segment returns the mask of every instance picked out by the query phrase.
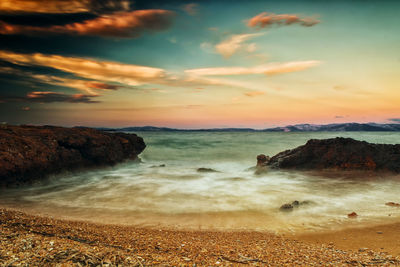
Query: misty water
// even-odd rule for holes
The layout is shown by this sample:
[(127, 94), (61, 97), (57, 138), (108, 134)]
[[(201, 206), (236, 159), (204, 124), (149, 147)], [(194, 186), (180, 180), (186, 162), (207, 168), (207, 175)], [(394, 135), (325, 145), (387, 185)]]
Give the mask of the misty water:
[[(0, 191), (0, 205), (23, 210), (35, 214), (54, 216), (60, 218), (86, 220), (104, 223), (126, 224), (139, 226), (202, 229), (234, 229), (265, 230), (277, 232), (336, 229), (342, 227), (387, 223), (400, 220), (400, 208), (385, 206), (386, 201), (400, 202), (400, 176), (371, 176), (367, 174), (357, 173), (345, 177), (332, 173), (329, 178), (321, 175), (290, 171), (271, 171), (262, 175), (255, 175), (253, 170), (249, 168), (255, 165), (257, 155), (261, 153), (271, 156), (281, 151), (301, 145), (311, 138), (351, 137), (360, 140), (377, 143), (397, 143), (400, 139), (400, 133), (380, 132), (288, 133), (238, 132), (139, 132), (148, 146), (140, 156), (142, 163), (127, 162), (112, 167), (62, 174), (32, 186)], [(312, 202), (289, 212), (280, 212), (279, 207), (285, 203), (290, 203), (295, 200)], [(207, 173), (200, 173), (196, 170), (201, 167), (214, 169), (219, 172)], [(347, 219), (347, 214), (354, 211), (359, 214), (357, 219)]]

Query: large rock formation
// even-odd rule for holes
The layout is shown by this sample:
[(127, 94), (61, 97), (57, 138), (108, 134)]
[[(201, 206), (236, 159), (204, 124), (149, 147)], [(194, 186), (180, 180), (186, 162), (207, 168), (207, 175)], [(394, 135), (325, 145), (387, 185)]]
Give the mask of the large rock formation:
[(112, 165), (127, 159), (136, 159), (139, 153), (143, 151), (146, 146), (142, 138), (134, 134), (118, 133), (110, 133), (88, 128), (68, 128), (48, 126), (14, 126), (4, 125), (0, 127), (0, 185), (16, 185), (44, 177), (49, 174), (72, 170), (85, 167), (89, 167), (105, 165)]
[(363, 141), (359, 141), (349, 138), (337, 138), (319, 140), (313, 139), (309, 140), (306, 144), (293, 149), (284, 151), (272, 157), (265, 165), (271, 168), (280, 169), (315, 170), (331, 169), (340, 170), (387, 171), (396, 173), (400, 173), (400, 145), (380, 144), (374, 144)]

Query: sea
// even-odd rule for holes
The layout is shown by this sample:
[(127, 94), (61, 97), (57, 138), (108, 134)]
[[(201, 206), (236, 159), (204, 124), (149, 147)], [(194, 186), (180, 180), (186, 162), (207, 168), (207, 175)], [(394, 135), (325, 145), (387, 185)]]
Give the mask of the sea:
[[(348, 137), (375, 143), (395, 144), (400, 142), (400, 132), (198, 132), (194, 131), (176, 132), (135, 132), (144, 138), (147, 147), (140, 156), (141, 162), (128, 161), (114, 166), (60, 174), (51, 177), (47, 180), (32, 185), (0, 191), (0, 206), (22, 210), (28, 213), (65, 219), (82, 220), (100, 223), (129, 225), (141, 227), (206, 230), (247, 230), (268, 231), (277, 233), (319, 231), (395, 222), (400, 221), (400, 208), (387, 206), (385, 202), (400, 202), (400, 176), (384, 174), (350, 173), (343, 175), (339, 173), (313, 173), (297, 171), (282, 171), (270, 170), (262, 174), (255, 174), (254, 169), (257, 154), (270, 155), (305, 144), (310, 139), (321, 139), (339, 137)], [(279, 209), (282, 205), (295, 201), (307, 203), (285, 212)], [(215, 172), (199, 172), (198, 168), (208, 168)], [(358, 218), (348, 218), (347, 214), (357, 212)]]

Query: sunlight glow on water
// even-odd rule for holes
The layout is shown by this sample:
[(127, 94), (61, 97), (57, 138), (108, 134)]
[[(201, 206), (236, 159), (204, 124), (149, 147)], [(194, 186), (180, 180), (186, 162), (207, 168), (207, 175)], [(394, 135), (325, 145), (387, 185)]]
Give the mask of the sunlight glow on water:
[[(255, 175), (249, 167), (254, 166), (256, 155), (261, 153), (273, 155), (283, 150), (302, 145), (310, 138), (327, 138), (339, 136), (350, 137), (377, 143), (396, 143), (399, 139), (400, 133), (238, 133), (198, 133), (145, 132), (137, 134), (144, 137), (147, 147), (141, 156), (143, 163), (124, 163), (114, 167), (57, 176), (47, 182), (30, 187), (1, 191), (0, 202), (3, 206), (15, 207), (36, 213), (52, 215), (65, 218), (80, 219), (106, 223), (117, 223), (146, 226), (181, 227), (199, 229), (211, 228), (224, 229), (255, 229), (259, 230), (286, 231), (329, 229), (352, 225), (382, 223), (400, 219), (400, 209), (383, 205), (388, 201), (400, 202), (400, 177), (379, 177), (327, 178), (300, 172), (272, 171), (261, 176)], [(279, 212), (279, 206), (296, 200), (312, 202), (289, 212)], [(218, 171), (214, 173), (200, 173), (196, 170), (201, 167), (212, 168)], [(355, 210), (360, 216), (354, 220), (348, 219), (346, 215)], [(158, 167), (164, 163), (166, 167)]]

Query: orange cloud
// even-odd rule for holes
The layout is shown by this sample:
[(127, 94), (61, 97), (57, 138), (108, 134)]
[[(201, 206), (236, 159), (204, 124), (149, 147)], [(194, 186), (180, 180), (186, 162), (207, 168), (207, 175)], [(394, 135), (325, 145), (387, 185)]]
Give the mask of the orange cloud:
[(271, 75), (292, 72), (301, 71), (320, 64), (320, 62), (315, 60), (308, 61), (299, 61), (280, 63), (272, 63), (264, 65), (253, 67), (226, 67), (208, 68), (194, 69), (186, 70), (185, 72), (192, 75), (203, 76), (209, 76), (232, 75), (262, 74)]
[(299, 25), (308, 27), (313, 26), (318, 23), (320, 22), (320, 21), (314, 18), (309, 17), (301, 18), (297, 15), (291, 14), (278, 14), (263, 12), (258, 15), (252, 18), (247, 22), (247, 26), (252, 27), (256, 27), (263, 28), (272, 25), (284, 25), (299, 24)]
[(37, 91), (35, 92), (31, 92), (27, 94), (25, 100), (37, 102), (47, 103), (56, 102), (61, 102), (82, 103), (96, 103), (99, 101), (95, 101), (91, 100), (91, 97), (96, 97), (92, 95), (90, 96), (82, 94), (76, 94), (70, 95), (62, 93), (45, 91)]
[(86, 82), (86, 85), (90, 88), (104, 90), (116, 90), (120, 88), (121, 88), (121, 86), (113, 85), (104, 83), (96, 82)]
[(247, 92), (243, 94), (249, 97), (251, 97), (263, 95), (265, 94), (265, 92), (259, 91), (249, 91), (251, 92)]
[(249, 52), (254, 52), (256, 48), (255, 44), (250, 44), (246, 46), (244, 43), (245, 42), (253, 38), (263, 35), (265, 33), (256, 33), (254, 34), (241, 34), (233, 35), (229, 38), (228, 39), (223, 41), (215, 46), (216, 51), (224, 57), (227, 58), (231, 57), (234, 54), (238, 51), (242, 49), (244, 49), (248, 51)]
[(76, 79), (72, 79), (55, 76), (50, 75), (38, 74), (25, 73), (22, 75), (26, 76), (27, 75), (32, 77), (41, 82), (45, 83), (59, 86), (72, 88), (83, 91), (91, 95), (98, 95), (99, 90), (105, 91), (103, 90), (117, 90), (123, 86), (105, 83), (101, 82), (91, 81)]
[(108, 0), (104, 1), (90, 0), (53, 0), (49, 1), (37, 0), (0, 0), (0, 12), (13, 13), (49, 13), (53, 14), (68, 13), (76, 13), (87, 12), (96, 13), (99, 11), (109, 10), (110, 11), (116, 11), (129, 10), (129, 6), (130, 4), (128, 0)]
[(165, 71), (162, 69), (136, 65), (119, 63), (110, 61), (103, 61), (74, 57), (69, 57), (54, 55), (47, 55), (38, 53), (32, 54), (23, 54), (4, 51), (0, 51), (0, 59), (19, 65), (33, 65), (49, 67), (60, 70), (65, 72), (72, 73), (78, 76), (90, 79), (103, 81), (114, 82), (130, 85), (140, 85), (148, 82), (154, 79), (165, 77)]
[[(106, 83), (114, 83), (131, 86), (136, 86), (146, 84), (155, 84), (173, 87), (184, 87), (225, 86), (250, 89), (254, 89), (250, 84), (240, 81), (232, 81), (224, 79), (214, 79), (197, 75), (195, 70), (188, 70), (182, 75), (177, 76), (167, 73), (164, 69), (107, 61), (103, 61), (91, 59), (74, 57), (68, 57), (56, 55), (47, 55), (38, 53), (32, 54), (24, 54), (0, 50), (0, 59), (15, 64), (28, 66), (32, 65), (48, 67), (74, 74), (76, 76), (95, 81), (100, 81)], [(91, 95), (97, 95), (97, 92), (88, 86), (87, 81), (75, 79), (71, 79), (53, 76), (31, 74), (31, 76), (44, 82), (57, 85), (69, 87), (82, 90)]]
[(174, 14), (172, 11), (156, 9), (150, 10), (139, 10), (128, 12), (121, 12), (110, 15), (97, 17), (97, 18), (65, 25), (56, 25), (48, 27), (44, 27), (21, 25), (16, 25), (0, 21), (0, 34), (8, 35), (19, 34), (33, 35), (34, 34), (60, 34), (83, 35), (108, 37), (133, 38), (138, 37), (147, 31), (160, 31), (168, 29), (171, 25)]

